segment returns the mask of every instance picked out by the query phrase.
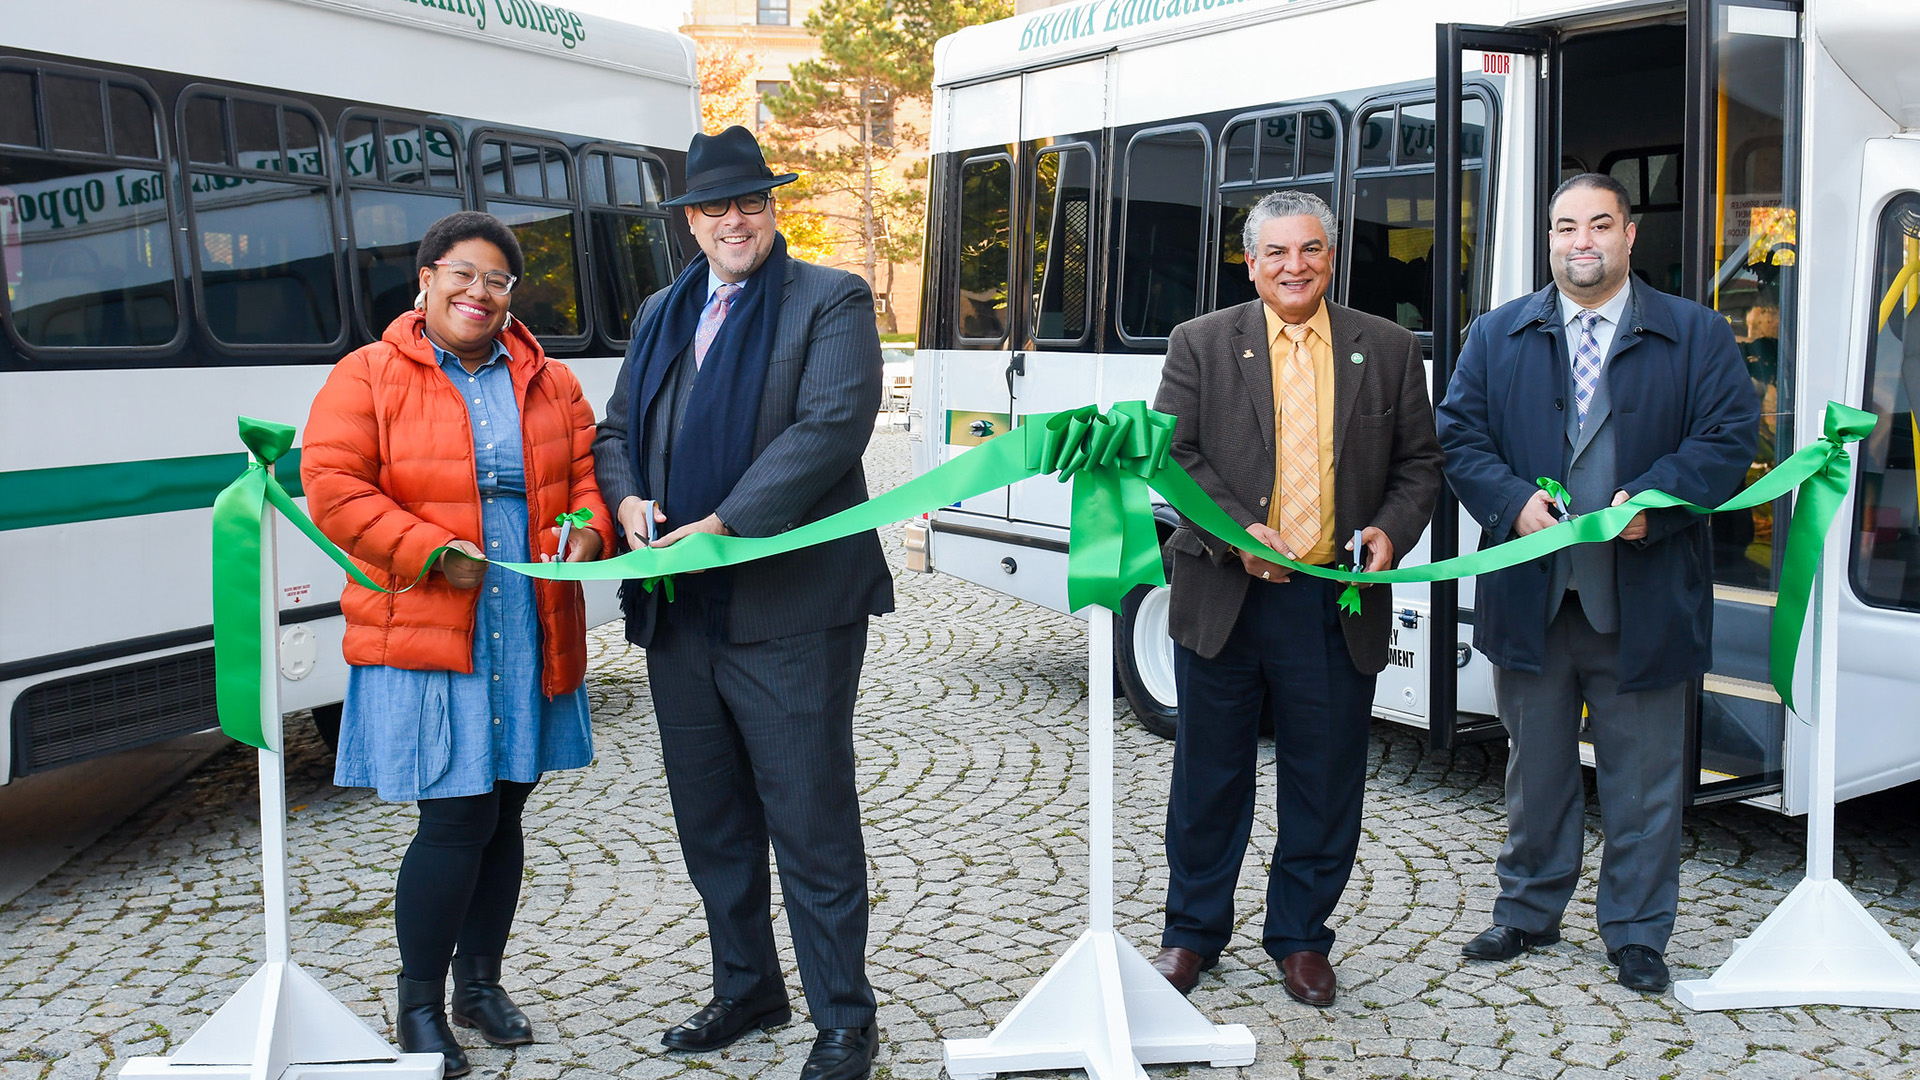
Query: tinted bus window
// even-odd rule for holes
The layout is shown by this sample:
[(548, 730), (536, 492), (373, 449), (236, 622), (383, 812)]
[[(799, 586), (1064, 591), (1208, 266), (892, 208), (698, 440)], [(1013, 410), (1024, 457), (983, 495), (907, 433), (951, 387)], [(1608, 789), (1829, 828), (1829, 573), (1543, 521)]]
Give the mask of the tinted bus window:
[[(1432, 331), (1434, 204), (1433, 160), (1434, 108), (1431, 102), (1383, 106), (1363, 113), (1356, 129), (1359, 146), (1346, 248), (1350, 267), (1347, 305), (1383, 317), (1417, 333)], [(1467, 274), (1466, 294), (1461, 298), (1463, 319), (1476, 312), (1483, 285), (1484, 261), (1481, 250), (1484, 157), (1466, 157), (1462, 178), (1462, 231)], [(1485, 151), (1486, 107), (1482, 99), (1468, 96), (1463, 102), (1461, 138), (1463, 149)]]
[[(1876, 302), (1869, 337), (1864, 406), (1880, 418), (1871, 436), (1861, 444), (1851, 567), (1852, 588), (1862, 601), (1880, 607), (1920, 610), (1920, 466), (1915, 460), (1920, 444), (1920, 197), (1911, 194), (1896, 199), (1882, 212), (1871, 298)], [(1749, 370), (1760, 389), (1772, 375), (1749, 358)], [(1762, 433), (1772, 436), (1771, 424)]]
[[(513, 294), (513, 315), (538, 336), (578, 339), (588, 331), (587, 317), (582, 302), (576, 221), (569, 162), (562, 147), (517, 134), (509, 138), (495, 137), (480, 139), (478, 160), (484, 196), (482, 208), (512, 227), (523, 251), (525, 270)], [(496, 198), (492, 193), (503, 190), (505, 195)]]
[(464, 207), (457, 170), (450, 174), (454, 187), (445, 190), (439, 175), (441, 157), (455, 161), (455, 133), (441, 125), (351, 113), (342, 123), (340, 155), (347, 174), (349, 211), (362, 333), (376, 337), (396, 318), (411, 308), (419, 287), (415, 258), (425, 230), (435, 221)]
[[(150, 92), (141, 86), (69, 74), (56, 75), (23, 69), (0, 69), (0, 141), (10, 145), (0, 151), (0, 252), (4, 253), (5, 299), (15, 333), (26, 346), (37, 349), (150, 348), (168, 345), (178, 334), (181, 308), (169, 215), (167, 184), (157, 162), (159, 139)], [(52, 131), (41, 130), (34, 103), (37, 92), (59, 102)], [(59, 142), (96, 148), (86, 153), (56, 151)], [(117, 102), (114, 122), (107, 121), (108, 101)]]
[(1032, 295), (1034, 307), (1033, 338), (1040, 340), (1075, 344), (1084, 339), (1089, 323), (1089, 254), (1093, 189), (1093, 155), (1086, 145), (1044, 150), (1037, 158), (1032, 239)]
[(1231, 137), (1225, 151), (1227, 167), (1219, 194), (1220, 249), (1213, 301), (1214, 310), (1254, 300), (1257, 294), (1249, 277), (1241, 235), (1248, 212), (1259, 199), (1276, 190), (1302, 190), (1319, 196), (1338, 211), (1335, 183), (1339, 127), (1332, 112), (1317, 108), (1303, 110), (1296, 108), (1238, 121), (1228, 130), (1232, 137), (1246, 131), (1247, 157), (1244, 168), (1235, 168)]
[(591, 250), (595, 253), (595, 292), (601, 334), (616, 347), (627, 342), (642, 303), (649, 295), (670, 283), (673, 275), (666, 215), (659, 206), (658, 186), (649, 191), (641, 179), (658, 165), (635, 155), (611, 150), (592, 150), (582, 157), (581, 178), (588, 205)]
[[(232, 148), (217, 150), (220, 160), (233, 163), (223, 169), (197, 168), (189, 173), (195, 258), (204, 323), (215, 340), (235, 346), (304, 345), (324, 346), (336, 343), (343, 333), (332, 208), (324, 160), (317, 176), (284, 154), (286, 117), (293, 114), (303, 126), (318, 128), (318, 120), (297, 106), (203, 93), (184, 98), (182, 124), (191, 140), (196, 127), (234, 137)], [(216, 148), (203, 147), (210, 161)]]
[(1191, 127), (1142, 132), (1128, 144), (1125, 167), (1125, 196), (1121, 262), (1119, 328), (1123, 337), (1138, 339), (1166, 338), (1174, 326), (1198, 314), (1205, 242), (1210, 150), (1205, 134)]
[(1012, 162), (1005, 154), (968, 160), (961, 165), (958, 259), (959, 294), (956, 323), (959, 337), (982, 342), (1002, 342), (1009, 333), (1008, 295), (1010, 290)]

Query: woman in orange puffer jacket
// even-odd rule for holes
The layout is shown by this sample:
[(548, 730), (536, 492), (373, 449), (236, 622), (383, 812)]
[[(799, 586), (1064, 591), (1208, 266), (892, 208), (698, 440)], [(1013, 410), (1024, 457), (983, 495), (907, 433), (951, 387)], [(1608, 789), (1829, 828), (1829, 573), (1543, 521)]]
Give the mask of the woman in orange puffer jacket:
[(612, 543), (611, 522), (594, 480), (594, 418), (570, 369), (547, 359), (530, 331), (509, 316), (509, 298), (524, 265), (515, 233), (491, 215), (466, 210), (430, 226), (417, 253), (422, 298), (375, 342), (340, 360), (314, 402), (304, 438), (302, 477), (313, 518), (378, 583), (403, 592), (382, 593), (348, 582), (342, 597), (349, 678), (336, 763), (336, 784), (374, 787), (383, 799), (418, 802), (419, 828), (397, 874), (395, 912), (400, 961), (396, 1034), (403, 1050), (442, 1053), (448, 1078), (471, 1068), (447, 1023), (445, 984), (450, 966), (455, 977), (452, 1018), (497, 1046), (533, 1042), (531, 1024), (499, 986), (500, 970), (523, 872), (521, 812), (541, 772), (588, 765), (592, 751), (585, 689), (584, 608), (580, 584), (529, 579), (487, 564), (555, 557), (558, 515), (587, 508), (590, 526), (570, 533), (567, 561), (595, 560)]

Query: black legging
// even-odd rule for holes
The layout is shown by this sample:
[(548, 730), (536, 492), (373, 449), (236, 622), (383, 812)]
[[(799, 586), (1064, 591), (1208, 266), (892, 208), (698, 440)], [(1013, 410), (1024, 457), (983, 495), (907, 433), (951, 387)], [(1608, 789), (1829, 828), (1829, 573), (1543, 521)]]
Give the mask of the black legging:
[(502, 780), (490, 792), (474, 796), (419, 800), (419, 828), (401, 864), (396, 889), (396, 927), (402, 975), (411, 980), (444, 983), (457, 944), (461, 956), (500, 957), (503, 953), (518, 900), (524, 856), (521, 814), (534, 785)]

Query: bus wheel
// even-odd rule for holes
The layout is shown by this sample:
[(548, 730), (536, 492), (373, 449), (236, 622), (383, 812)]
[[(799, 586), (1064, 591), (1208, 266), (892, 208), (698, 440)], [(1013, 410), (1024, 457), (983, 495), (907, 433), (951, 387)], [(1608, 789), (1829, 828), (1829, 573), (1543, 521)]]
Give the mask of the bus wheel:
[(1139, 585), (1126, 596), (1115, 626), (1115, 651), (1120, 685), (1138, 721), (1151, 733), (1165, 739), (1174, 739), (1178, 725), (1177, 696), (1174, 675), (1174, 645), (1167, 630), (1170, 587)]
[(316, 706), (312, 710), (312, 717), (315, 730), (330, 753), (337, 753), (343, 708), (343, 703), (337, 702)]

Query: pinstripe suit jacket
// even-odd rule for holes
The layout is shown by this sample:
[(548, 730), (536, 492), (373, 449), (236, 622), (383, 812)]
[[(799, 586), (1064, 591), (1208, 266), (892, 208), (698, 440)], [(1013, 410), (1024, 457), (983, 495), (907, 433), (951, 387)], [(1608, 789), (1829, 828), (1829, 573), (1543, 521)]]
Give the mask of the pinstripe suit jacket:
[[(866, 501), (867, 488), (861, 463), (881, 401), (882, 363), (869, 286), (856, 275), (790, 258), (756, 429), (753, 462), (716, 512), (737, 536), (771, 536)], [(876, 532), (869, 532), (737, 566), (726, 617), (729, 639), (739, 644), (813, 632), (893, 610), (891, 579)], [(633, 356), (630, 349), (595, 439), (596, 475), (610, 509), (638, 491), (628, 444), (628, 394)], [(637, 646), (650, 645), (662, 595), (626, 586), (627, 638)], [(666, 296), (664, 289), (649, 298), (636, 319), (635, 330)], [(649, 467), (658, 466), (660, 446), (649, 447)]]
[[(1328, 302), (1334, 361), (1335, 537), (1341, 551), (1355, 529), (1377, 526), (1391, 539), (1397, 559), (1413, 548), (1428, 524), (1441, 481), (1442, 456), (1427, 393), (1422, 350), (1414, 334), (1386, 320)], [(1275, 479), (1275, 397), (1262, 301), (1257, 300), (1196, 318), (1173, 329), (1154, 408), (1177, 417), (1172, 454), (1206, 492), (1239, 523), (1265, 522)], [(1182, 525), (1171, 538), (1173, 576), (1169, 620), (1174, 639), (1205, 658), (1217, 655), (1234, 627), (1251, 579), (1224, 541)], [(1360, 616), (1342, 616), (1350, 655), (1361, 672), (1374, 675), (1386, 666), (1392, 604), (1390, 586), (1376, 584), (1366, 591)]]

